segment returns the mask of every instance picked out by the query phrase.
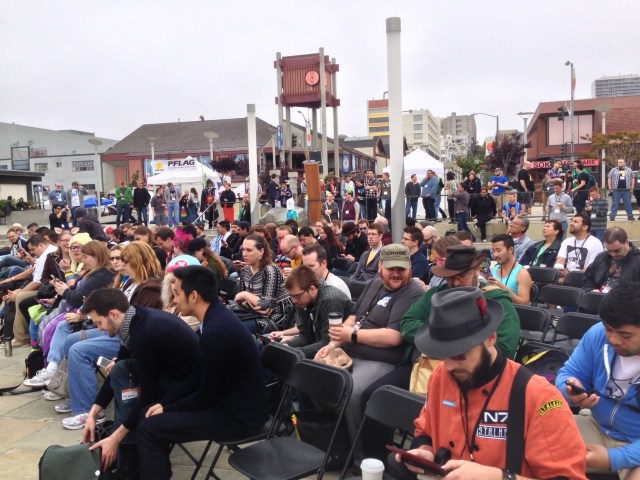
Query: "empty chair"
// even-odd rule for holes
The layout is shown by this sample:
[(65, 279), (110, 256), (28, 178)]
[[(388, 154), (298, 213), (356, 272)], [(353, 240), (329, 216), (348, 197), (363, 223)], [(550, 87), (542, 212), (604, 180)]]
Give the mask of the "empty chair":
[(545, 337), (550, 326), (551, 318), (549, 311), (542, 308), (524, 305), (513, 305), (519, 317), (521, 330), (520, 337), (516, 352), (515, 358), (517, 359), (519, 350), (525, 341), (533, 341), (544, 342)]
[(538, 295), (538, 302), (547, 304), (548, 305), (554, 305), (564, 307), (577, 308), (584, 293), (582, 289), (574, 287), (554, 285), (545, 285), (540, 291)]
[(585, 272), (577, 270), (575, 271), (568, 272), (562, 283), (565, 286), (569, 286), (573, 287), (582, 288), (583, 287)]
[[(373, 393), (368, 402), (365, 409), (362, 420), (341, 474), (340, 479), (344, 478), (351, 459), (366, 422), (372, 421), (377, 422), (388, 428), (402, 432), (408, 432), (412, 435), (414, 428), (414, 420), (418, 417), (425, 402), (424, 397), (394, 386), (388, 385), (380, 387)], [(384, 478), (388, 478), (385, 474)]]
[(558, 280), (559, 276), (559, 272), (556, 268), (548, 267), (530, 266), (527, 270), (531, 277), (533, 282), (534, 282), (541, 286), (548, 284), (556, 284)]
[(318, 480), (323, 477), (326, 466), (340, 423), (344, 417), (344, 412), (352, 391), (352, 377), (348, 371), (309, 360), (303, 359), (294, 367), (291, 376), (285, 383), (295, 391), (314, 399), (319, 405), (325, 405), (328, 412), (339, 412), (327, 447), (325, 451), (303, 441), (299, 441), (292, 437), (276, 437), (275, 433), (279, 426), (290, 413), (292, 403), (290, 398), (281, 402), (274, 424), (266, 440), (232, 453), (229, 458), (229, 464), (241, 473), (254, 480), (292, 480), (302, 478), (315, 473)]
[(592, 292), (594, 291), (585, 293), (580, 301), (578, 308), (578, 312), (580, 312), (594, 315), (598, 315), (600, 306), (605, 294), (600, 292)]
[(562, 335), (567, 340), (580, 340), (589, 329), (601, 321), (597, 315), (591, 315), (583, 313), (571, 312), (561, 316), (556, 325), (552, 341), (552, 343), (556, 343), (558, 335)]
[(349, 289), (351, 293), (353, 301), (357, 301), (359, 297), (365, 289), (369, 282), (351, 281), (348, 284)]

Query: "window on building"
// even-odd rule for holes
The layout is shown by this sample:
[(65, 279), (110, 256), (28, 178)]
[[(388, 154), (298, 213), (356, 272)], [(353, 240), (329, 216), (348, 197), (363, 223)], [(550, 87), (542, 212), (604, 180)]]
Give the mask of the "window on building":
[(56, 161), (56, 166), (57, 168), (61, 168), (62, 166), (62, 162), (60, 161)]
[(94, 171), (94, 161), (92, 160), (80, 160), (76, 161), (72, 161), (72, 171), (74, 172), (89, 171)]
[(414, 123), (416, 121), (422, 121), (422, 115), (413, 115), (413, 119)]
[(423, 134), (421, 133), (415, 133), (414, 136), (414, 140), (418, 139), (422, 139), (423, 138)]
[(387, 132), (389, 131), (389, 127), (387, 126), (382, 126), (378, 127), (374, 126), (370, 126), (369, 128), (369, 132)]
[(97, 190), (96, 189), (96, 185), (94, 184), (81, 184), (89, 191)]
[(8, 165), (0, 165), (0, 170), (6, 170), (10, 169), (8, 167)]
[(414, 124), (414, 130), (418, 130), (419, 131), (423, 129), (423, 125), (421, 124)]
[(384, 123), (388, 123), (389, 121), (389, 117), (387, 116), (383, 117), (370, 117), (369, 119), (369, 123), (371, 124)]
[(34, 170), (35, 172), (46, 173), (48, 172), (48, 163), (34, 163)]

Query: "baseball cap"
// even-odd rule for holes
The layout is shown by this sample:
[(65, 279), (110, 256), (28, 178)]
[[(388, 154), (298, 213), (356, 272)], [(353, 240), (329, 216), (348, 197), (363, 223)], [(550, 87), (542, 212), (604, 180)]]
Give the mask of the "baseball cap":
[(396, 267), (400, 268), (409, 269), (411, 266), (410, 253), (408, 248), (400, 244), (388, 244), (390, 245), (383, 246), (380, 253), (380, 261), (385, 268), (392, 268)]

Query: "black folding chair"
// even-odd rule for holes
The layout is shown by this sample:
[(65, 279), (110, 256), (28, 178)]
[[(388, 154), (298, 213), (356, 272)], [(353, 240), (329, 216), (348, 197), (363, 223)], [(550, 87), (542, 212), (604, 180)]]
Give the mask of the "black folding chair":
[(227, 302), (234, 299), (240, 285), (239, 279), (235, 278), (225, 278), (220, 281), (219, 287), (219, 295), (225, 299), (225, 302)]
[(546, 285), (539, 291), (537, 302), (549, 305), (554, 305), (562, 307), (577, 308), (584, 293), (582, 289), (575, 287), (555, 285)]
[(543, 286), (549, 284), (556, 284), (558, 280), (559, 276), (559, 272), (556, 268), (548, 267), (530, 266), (527, 270), (531, 277), (533, 282), (534, 282), (540, 286)]
[[(345, 476), (351, 459), (366, 422), (371, 421), (377, 422), (390, 429), (398, 430), (402, 433), (413, 433), (414, 426), (413, 422), (418, 416), (425, 402), (424, 397), (394, 386), (388, 385), (380, 387), (373, 393), (368, 402), (365, 409), (363, 419), (360, 425), (355, 439), (352, 440), (352, 445), (339, 479), (342, 480)], [(393, 478), (386, 475), (384, 478)]]
[(583, 313), (571, 312), (561, 316), (556, 325), (553, 337), (551, 343), (555, 344), (559, 334), (564, 337), (561, 341), (570, 340), (580, 340), (589, 329), (601, 321), (597, 315), (591, 315)]
[(578, 312), (580, 312), (595, 315), (599, 314), (600, 305), (602, 301), (606, 294), (601, 292), (592, 292), (594, 291), (585, 293), (580, 301), (578, 308)]
[(524, 305), (513, 305), (519, 317), (521, 330), (520, 337), (514, 358), (518, 358), (518, 354), (523, 344), (528, 341), (544, 342), (548, 330), (551, 322), (551, 317), (549, 311), (542, 308)]
[(352, 391), (352, 377), (348, 371), (303, 358), (295, 367), (287, 383), (293, 390), (314, 399), (317, 404), (325, 405), (328, 412), (339, 412), (328, 445), (324, 451), (310, 444), (291, 437), (276, 437), (275, 433), (291, 409), (291, 399), (285, 399), (280, 406), (271, 430), (266, 440), (232, 453), (229, 458), (229, 464), (241, 473), (254, 480), (295, 480), (317, 473), (317, 479), (322, 479), (332, 447)]
[(564, 279), (562, 284), (565, 286), (569, 286), (573, 287), (582, 288), (584, 283), (584, 279), (585, 273), (584, 271), (572, 271), (568, 272)]
[(349, 289), (352, 296), (352, 301), (357, 301), (360, 296), (365, 289), (368, 284), (367, 282), (354, 281), (350, 281), (348, 284)]
[[(289, 402), (293, 391), (285, 384), (297, 363), (304, 358), (304, 354), (298, 349), (275, 343), (270, 343), (263, 348), (260, 358), (262, 367), (276, 374), (276, 380), (268, 384), (267, 388), (277, 389), (281, 388), (279, 405), (284, 400)], [(275, 416), (272, 416), (259, 433), (249, 437), (233, 438), (221, 440), (209, 440), (202, 454), (197, 460), (186, 448), (183, 444), (177, 444), (193, 462), (196, 468), (191, 476), (191, 480), (196, 478), (213, 443), (217, 443), (218, 447), (205, 479), (213, 478), (219, 480), (221, 479), (215, 474), (214, 469), (225, 446), (233, 451), (239, 450), (239, 445), (256, 442), (265, 439), (273, 426)]]
[(532, 283), (530, 291), (530, 305), (534, 306), (536, 305), (539, 291), (539, 287), (536, 283)]
[(354, 262), (349, 266), (348, 273), (350, 275), (356, 272), (358, 264), (358, 262)]

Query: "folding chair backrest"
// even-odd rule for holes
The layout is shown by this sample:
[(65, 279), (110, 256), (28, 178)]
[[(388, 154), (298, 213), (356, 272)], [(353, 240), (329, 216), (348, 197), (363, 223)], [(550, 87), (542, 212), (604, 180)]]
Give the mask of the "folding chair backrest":
[(606, 294), (599, 292), (586, 292), (580, 302), (578, 308), (578, 312), (580, 312), (594, 315), (598, 315), (601, 302)]
[(554, 285), (545, 285), (540, 291), (538, 295), (538, 301), (540, 302), (558, 306), (573, 307), (577, 308), (584, 293), (582, 289), (574, 287)]
[(593, 326), (597, 324), (602, 320), (596, 315), (591, 315), (583, 313), (571, 312), (561, 316), (556, 325), (554, 336), (554, 341), (556, 335), (564, 335), (568, 337), (568, 339), (581, 339), (588, 330)]
[(364, 416), (381, 424), (393, 429), (399, 429), (407, 431), (412, 431), (414, 426), (413, 422), (418, 416), (425, 403), (424, 397), (394, 386), (388, 385), (380, 387), (373, 393), (368, 402), (365, 409)]
[(539, 288), (537, 284), (532, 282), (530, 292), (530, 305), (535, 305), (537, 302), (539, 292)]
[(357, 300), (365, 289), (368, 284), (369, 283), (357, 281), (350, 281), (348, 285), (351, 294), (354, 301)]
[(518, 315), (520, 322), (520, 330), (545, 332), (548, 327), (551, 320), (551, 316), (549, 311), (545, 309), (531, 306), (514, 304), (514, 307)]
[(345, 397), (350, 397), (352, 388), (352, 378), (350, 373), (346, 370), (320, 363), (307, 359), (303, 359), (295, 365), (287, 382), (289, 386), (298, 391), (311, 397), (315, 400), (331, 403), (344, 403)]
[(220, 293), (225, 295), (226, 298), (232, 300), (235, 296), (239, 287), (240, 283), (238, 279), (232, 278), (225, 278), (220, 281), (219, 287)]
[(541, 285), (550, 284), (556, 284), (558, 280), (559, 276), (559, 271), (554, 268), (550, 267), (530, 266), (527, 270), (531, 277), (532, 281)]
[(353, 262), (349, 267), (348, 272), (350, 275), (356, 272), (358, 264), (358, 262)]
[(563, 281), (563, 286), (569, 286), (573, 287), (582, 288), (584, 281), (585, 271), (570, 271), (566, 276)]
[(271, 371), (282, 378), (288, 378), (297, 363), (304, 358), (304, 354), (299, 350), (288, 346), (275, 343), (270, 343), (265, 346), (261, 353), (260, 359), (263, 367)]

